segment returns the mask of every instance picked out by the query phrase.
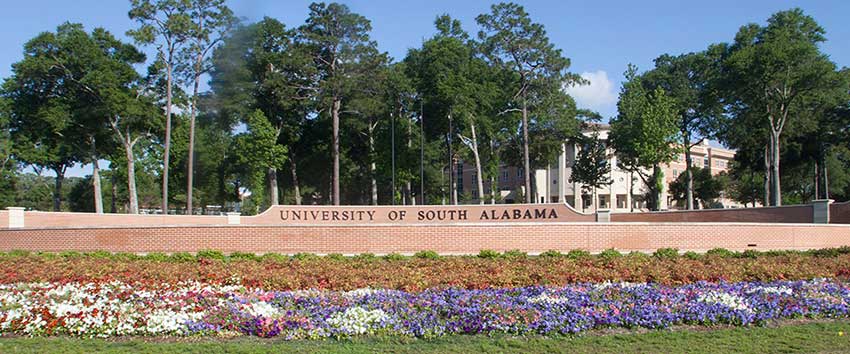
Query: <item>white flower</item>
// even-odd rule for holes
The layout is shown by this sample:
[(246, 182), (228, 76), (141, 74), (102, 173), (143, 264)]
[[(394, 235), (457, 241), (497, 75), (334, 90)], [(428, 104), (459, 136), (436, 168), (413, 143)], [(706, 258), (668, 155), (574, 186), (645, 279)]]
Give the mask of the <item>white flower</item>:
[(767, 286), (769, 287), (762, 286), (758, 286), (748, 290), (746, 294), (751, 294), (755, 293), (760, 292), (768, 294), (785, 295), (793, 295), (793, 289), (785, 286)]
[(742, 297), (724, 292), (714, 291), (698, 296), (697, 301), (709, 304), (717, 304), (722, 305), (734, 310), (739, 310), (750, 311), (749, 307), (746, 302)]
[(364, 334), (370, 331), (371, 326), (382, 324), (390, 318), (384, 311), (379, 309), (371, 310), (367, 310), (362, 307), (353, 307), (341, 312), (337, 312), (331, 315), (327, 322), (332, 326), (343, 330), (352, 334)]
[(534, 297), (528, 298), (528, 302), (538, 304), (536, 303), (559, 304), (566, 303), (570, 301), (568, 298), (558, 297), (553, 297), (548, 294), (544, 293)]

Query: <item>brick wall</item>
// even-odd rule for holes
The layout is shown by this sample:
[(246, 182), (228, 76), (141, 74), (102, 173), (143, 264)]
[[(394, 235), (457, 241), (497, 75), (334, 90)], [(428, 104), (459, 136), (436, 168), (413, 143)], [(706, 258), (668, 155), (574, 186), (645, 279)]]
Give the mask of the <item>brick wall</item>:
[(794, 205), (791, 206), (751, 208), (731, 209), (713, 209), (686, 211), (672, 211), (637, 213), (616, 213), (611, 215), (611, 222), (743, 222), (766, 223), (813, 223), (813, 210), (811, 205)]
[(850, 245), (850, 225), (723, 223), (560, 223), (551, 223), (392, 225), (298, 226), (246, 226), (242, 225), (97, 228), (0, 229), (0, 250), (63, 251), (69, 250), (84, 251), (104, 250), (114, 252), (194, 252), (207, 249), (222, 251), (295, 253), (300, 252), (353, 254), (367, 252), (382, 254), (393, 252), (410, 253), (422, 250), (433, 250), (445, 254), (474, 254), (485, 248), (501, 251), (516, 249), (532, 253), (553, 249), (563, 251), (582, 249), (596, 252), (609, 248), (625, 251), (653, 251), (659, 248), (670, 247), (682, 250), (704, 251), (716, 247), (738, 250), (806, 249), (845, 246)]
[(830, 205), (830, 223), (841, 224), (850, 224), (850, 202), (845, 202), (843, 203), (834, 203)]

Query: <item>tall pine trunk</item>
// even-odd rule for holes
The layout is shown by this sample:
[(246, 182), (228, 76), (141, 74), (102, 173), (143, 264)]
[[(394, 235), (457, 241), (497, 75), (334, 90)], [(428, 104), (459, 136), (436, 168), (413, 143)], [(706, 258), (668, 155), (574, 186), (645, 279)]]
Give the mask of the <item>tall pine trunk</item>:
[(203, 57), (201, 53), (197, 54), (195, 65), (193, 92), (191, 103), (190, 125), (188, 154), (187, 179), (187, 215), (193, 215), (193, 193), (194, 149), (195, 127), (197, 112), (197, 104), (200, 78), (201, 66)]
[(96, 150), (96, 139), (93, 137), (91, 137), (91, 149), (92, 171), (92, 181), (94, 196), (94, 200), (95, 212), (99, 214), (103, 214), (103, 204), (101, 186), (100, 176), (100, 172)]
[(339, 97), (334, 96), (333, 100), (331, 113), (332, 115), (332, 154), (333, 166), (331, 186), (332, 194), (332, 205), (340, 205), (339, 172), (340, 174), (339, 147), (339, 113), (341, 106), (341, 101)]
[(294, 196), (296, 205), (301, 205), (302, 201), (300, 189), (300, 185), (298, 179), (297, 173), (296, 156), (291, 146), (290, 145), (289, 154), (290, 170), (292, 179), (293, 189)]
[(370, 161), (369, 166), (371, 185), (371, 205), (378, 205), (378, 191), (376, 179), (376, 164), (375, 159), (374, 134), (375, 124), (373, 124), (370, 117), (368, 128), (368, 141), (369, 159)]
[(523, 162), (525, 190), (525, 199), (526, 203), (532, 203), (531, 183), (530, 172), (529, 145), (528, 122), (528, 115), (526, 94), (523, 91), (522, 114), (522, 123), (523, 145)]
[(166, 118), (164, 150), (162, 182), (162, 200), (161, 202), (163, 214), (168, 214), (168, 188), (170, 155), (171, 133), (172, 104), (173, 66), (173, 53), (169, 52), (167, 60), (165, 64), (167, 77), (166, 86)]
[(767, 206), (771, 205), (771, 186), (772, 172), (770, 166), (771, 157), (770, 152), (770, 145), (766, 145), (764, 153), (764, 173), (765, 175), (763, 184), (764, 186), (764, 193), (763, 206)]
[(687, 210), (694, 210), (694, 200), (693, 191), (694, 187), (693, 174), (691, 169), (692, 163), (692, 158), (690, 148), (690, 136), (686, 131), (683, 135), (683, 141), (684, 151), (686, 163), (686, 176), (687, 180), (686, 197), (686, 204)]

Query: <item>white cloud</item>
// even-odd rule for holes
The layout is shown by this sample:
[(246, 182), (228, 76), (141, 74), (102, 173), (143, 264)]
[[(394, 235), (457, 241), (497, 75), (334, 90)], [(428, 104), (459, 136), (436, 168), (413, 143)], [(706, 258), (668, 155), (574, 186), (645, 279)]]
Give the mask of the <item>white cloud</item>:
[(608, 112), (615, 109), (617, 98), (614, 88), (614, 84), (608, 77), (607, 72), (601, 70), (591, 72), (584, 72), (579, 75), (590, 83), (578, 86), (574, 85), (565, 87), (564, 90), (575, 99), (579, 108), (584, 108), (604, 112)]

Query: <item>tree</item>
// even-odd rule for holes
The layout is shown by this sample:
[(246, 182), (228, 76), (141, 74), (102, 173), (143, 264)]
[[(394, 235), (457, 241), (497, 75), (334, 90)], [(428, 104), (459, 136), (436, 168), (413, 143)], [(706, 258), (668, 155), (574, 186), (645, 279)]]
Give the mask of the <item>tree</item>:
[(8, 104), (7, 111), (14, 158), (23, 163), (33, 166), (38, 174), (45, 168), (53, 170), (56, 176), (53, 197), (53, 211), (60, 211), (62, 203), (62, 192), (66, 169), (82, 159), (80, 142), (85, 140), (80, 134), (81, 130), (77, 128), (78, 118), (73, 115), (76, 102), (75, 87), (72, 80), (64, 80), (67, 76), (65, 64), (72, 53), (73, 46), (68, 45), (81, 30), (81, 25), (63, 24), (58, 27), (56, 33), (44, 32), (27, 42), (24, 47), (24, 59), (12, 65), (13, 75), (4, 82), (2, 95)]
[(691, 148), (700, 144), (706, 139), (711, 138), (716, 130), (716, 122), (722, 108), (711, 84), (718, 72), (716, 62), (704, 53), (691, 53), (675, 56), (665, 54), (655, 59), (655, 68), (644, 74), (644, 82), (650, 91), (659, 86), (663, 88), (668, 96), (675, 100), (675, 106), (686, 166), (685, 174), (686, 182), (685, 205), (688, 210), (693, 210), (694, 190), (694, 179), (691, 167), (692, 165)]
[(663, 175), (660, 166), (673, 160), (681, 146), (677, 138), (678, 128), (674, 101), (660, 87), (651, 92), (647, 92), (642, 83), (642, 78), (638, 76), (636, 67), (630, 65), (625, 74), (627, 81), (623, 84), (618, 103), (618, 115), (610, 121), (611, 129), (608, 140), (616, 152), (619, 168), (637, 174), (649, 188), (649, 208), (656, 211), (661, 207), (660, 196), (663, 189)]
[(334, 205), (340, 205), (340, 145), (339, 138), (340, 116), (344, 102), (356, 88), (354, 84), (360, 81), (355, 77), (366, 74), (360, 71), (363, 58), (377, 51), (377, 44), (369, 39), (370, 23), (365, 17), (351, 12), (347, 6), (336, 3), (327, 4), (314, 2), (310, 7), (310, 13), (305, 25), (300, 28), (300, 35), (308, 50), (318, 71), (315, 89), (322, 103), (329, 111), (332, 123), (331, 146), (332, 167), (331, 190), (331, 200)]
[(526, 193), (525, 198), (527, 203), (532, 202), (529, 148), (529, 97), (538, 86), (538, 82), (544, 80), (553, 80), (566, 85), (583, 82), (578, 76), (565, 72), (570, 64), (570, 60), (562, 56), (561, 51), (551, 44), (542, 25), (532, 22), (522, 6), (512, 3), (500, 3), (492, 6), (490, 14), (479, 15), (476, 19), (482, 30), (478, 33), (482, 52), (493, 65), (512, 70), (515, 74), (513, 102), (506, 110), (518, 110), (522, 113), (521, 122), (521, 129), (523, 152), (523, 167)]
[(234, 140), (237, 163), (246, 167), (245, 176), (252, 191), (252, 195), (255, 201), (254, 206), (259, 207), (263, 197), (264, 181), (269, 167), (280, 167), (285, 160), (286, 148), (277, 144), (277, 133), (260, 110), (256, 110), (247, 118), (247, 132), (239, 134)]
[[(695, 200), (702, 204), (703, 209), (711, 208), (715, 200), (720, 197), (727, 187), (727, 179), (725, 175), (712, 176), (710, 168), (695, 168), (695, 172), (691, 174), (693, 179), (693, 196)], [(670, 194), (674, 200), (681, 202), (686, 200), (687, 196), (688, 182), (688, 175), (683, 173), (670, 183), (669, 188)]]
[(181, 49), (189, 39), (192, 23), (189, 6), (190, 2), (179, 0), (130, 0), (132, 8), (128, 14), (131, 20), (135, 20), (139, 25), (138, 29), (128, 31), (127, 35), (135, 40), (137, 44), (148, 45), (157, 45), (158, 59), (166, 74), (165, 131), (162, 178), (162, 210), (163, 214), (168, 214), (168, 189), (171, 140), (173, 86), (175, 67), (178, 62), (178, 55)]
[(768, 141), (765, 160), (769, 168), (770, 204), (782, 205), (780, 175), (781, 137), (795, 115), (791, 113), (798, 109), (805, 96), (823, 88), (828, 74), (835, 71), (835, 65), (818, 49), (818, 44), (825, 41), (824, 30), (809, 16), (799, 9), (777, 12), (769, 18), (765, 27), (753, 24), (741, 27), (723, 63), (726, 79), (730, 84), (730, 95), (728, 104), (740, 109), (752, 110), (752, 116), (760, 117), (768, 129)]
[(226, 5), (224, 0), (190, 0), (188, 14), (192, 22), (188, 30), (187, 41), (188, 46), (182, 48), (179, 61), (181, 74), (193, 83), (193, 88), (190, 103), (190, 119), (187, 172), (187, 212), (190, 216), (193, 212), (192, 199), (194, 185), (193, 181), (195, 129), (199, 91), (200, 78), (209, 71), (211, 64), (210, 55), (236, 23), (237, 19)]
[(610, 177), (611, 169), (606, 146), (599, 138), (598, 132), (595, 132), (589, 137), (582, 136), (578, 141), (581, 147), (575, 163), (572, 168), (572, 172), (569, 179), (570, 183), (580, 183), (583, 188), (591, 189), (594, 210), (598, 210), (597, 199), (597, 189), (613, 182)]

